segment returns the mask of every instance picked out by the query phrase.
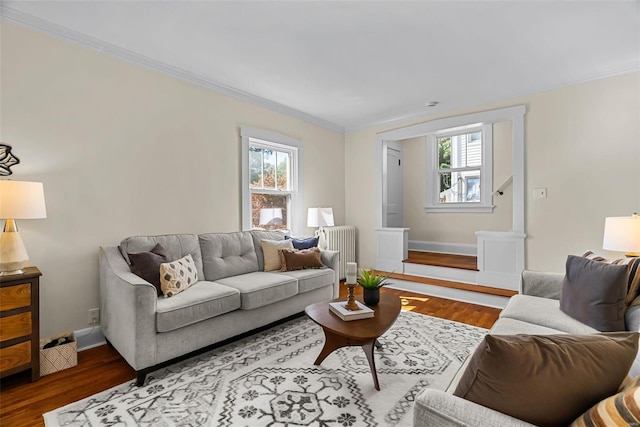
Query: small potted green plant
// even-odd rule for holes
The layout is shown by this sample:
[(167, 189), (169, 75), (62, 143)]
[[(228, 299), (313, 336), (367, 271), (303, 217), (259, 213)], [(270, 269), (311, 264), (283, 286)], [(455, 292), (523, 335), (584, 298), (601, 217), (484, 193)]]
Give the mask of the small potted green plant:
[(388, 283), (388, 279), (391, 273), (384, 275), (379, 275), (372, 269), (362, 269), (357, 278), (357, 283), (363, 287), (363, 299), (365, 304), (372, 306), (379, 304), (380, 292), (380, 288)]

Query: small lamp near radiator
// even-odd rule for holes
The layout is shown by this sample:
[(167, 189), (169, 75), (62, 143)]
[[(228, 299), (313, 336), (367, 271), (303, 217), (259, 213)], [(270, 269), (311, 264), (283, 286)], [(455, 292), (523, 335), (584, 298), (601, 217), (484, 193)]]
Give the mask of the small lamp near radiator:
[(631, 217), (606, 217), (605, 224), (603, 244), (603, 249), (612, 251), (625, 252), (626, 257), (635, 257), (640, 256), (640, 218), (636, 212)]
[(46, 218), (46, 209), (43, 188), (43, 184), (38, 182), (13, 181), (9, 180), (0, 180), (0, 219), (5, 219), (4, 229), (0, 237), (0, 275), (21, 274), (23, 268), (28, 262), (28, 256), (24, 245), (15, 222), (16, 219), (29, 219)]
[(315, 234), (319, 239), (318, 247), (325, 250), (327, 246), (326, 240), (326, 236), (322, 227), (329, 226), (334, 226), (334, 220), (333, 211), (331, 207), (308, 208), (307, 227), (319, 227)]

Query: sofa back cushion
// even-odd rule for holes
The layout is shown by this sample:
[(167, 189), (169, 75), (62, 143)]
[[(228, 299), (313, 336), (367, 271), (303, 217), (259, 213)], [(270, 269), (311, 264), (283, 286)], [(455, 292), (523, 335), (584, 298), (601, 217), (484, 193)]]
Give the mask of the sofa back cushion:
[(258, 263), (258, 267), (260, 271), (264, 271), (264, 256), (261, 243), (262, 240), (285, 240), (285, 235), (280, 232), (275, 232), (255, 230), (254, 231), (250, 231), (253, 241), (256, 252)]
[(203, 277), (208, 281), (213, 281), (224, 278), (257, 271), (259, 270), (258, 260), (252, 236), (249, 232), (235, 232), (233, 233), (215, 233), (203, 234), (199, 236), (200, 247), (202, 252), (202, 258), (204, 273)]
[(119, 248), (121, 253), (130, 266), (131, 262), (128, 256), (129, 253), (150, 252), (158, 243), (162, 246), (170, 256), (170, 261), (176, 260), (190, 254), (193, 260), (200, 278), (204, 277), (202, 256), (197, 234), (170, 234), (168, 235), (144, 236), (135, 236), (129, 237), (121, 241)]

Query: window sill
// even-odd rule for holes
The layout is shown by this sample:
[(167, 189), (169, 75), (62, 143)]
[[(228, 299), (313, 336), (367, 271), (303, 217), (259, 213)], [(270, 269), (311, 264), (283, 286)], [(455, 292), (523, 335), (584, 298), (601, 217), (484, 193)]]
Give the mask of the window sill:
[(430, 213), (492, 213), (495, 207), (494, 205), (486, 206), (467, 206), (455, 205), (453, 206), (425, 206), (425, 212)]

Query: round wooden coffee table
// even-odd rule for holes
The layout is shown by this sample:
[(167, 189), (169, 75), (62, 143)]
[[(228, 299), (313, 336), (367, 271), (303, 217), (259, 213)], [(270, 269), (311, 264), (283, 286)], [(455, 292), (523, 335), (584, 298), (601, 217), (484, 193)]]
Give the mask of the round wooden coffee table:
[[(379, 305), (371, 308), (376, 312), (373, 318), (349, 321), (343, 321), (329, 310), (329, 302), (321, 302), (310, 305), (305, 308), (306, 314), (323, 329), (325, 336), (325, 344), (313, 365), (318, 365), (330, 354), (336, 349), (347, 346), (361, 346), (368, 360), (376, 390), (380, 390), (374, 359), (374, 346), (379, 346), (377, 339), (388, 330), (398, 317), (401, 309), (400, 299), (397, 295), (381, 293)], [(331, 302), (346, 300), (342, 297)], [(362, 296), (357, 296), (358, 301), (362, 302)]]

